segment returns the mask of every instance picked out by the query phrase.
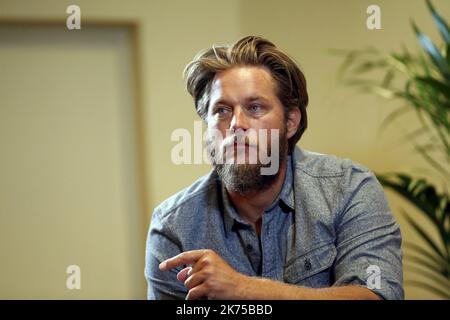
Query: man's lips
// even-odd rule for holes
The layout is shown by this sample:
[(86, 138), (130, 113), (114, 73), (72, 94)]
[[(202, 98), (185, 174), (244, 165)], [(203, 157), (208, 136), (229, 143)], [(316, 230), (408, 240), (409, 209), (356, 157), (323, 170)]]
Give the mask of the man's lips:
[(257, 146), (253, 144), (245, 143), (238, 143), (234, 142), (236, 143), (231, 143), (226, 145), (222, 147), (223, 152), (228, 153), (230, 152), (236, 156), (236, 154), (234, 153), (241, 154), (251, 152), (253, 152), (257, 150)]
[[(245, 149), (256, 148), (256, 146), (252, 144), (244, 143), (234, 143), (232, 146), (235, 148), (241, 149)], [(227, 147), (226, 145), (225, 149)]]

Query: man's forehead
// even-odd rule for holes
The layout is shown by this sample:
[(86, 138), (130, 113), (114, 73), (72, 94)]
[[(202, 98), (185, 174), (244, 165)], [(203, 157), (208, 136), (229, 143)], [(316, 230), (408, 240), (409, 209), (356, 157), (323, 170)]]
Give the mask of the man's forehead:
[(244, 67), (237, 67), (218, 73), (213, 81), (211, 88), (211, 103), (221, 100), (244, 98), (248, 100), (263, 99), (269, 100), (271, 96), (275, 94), (274, 89), (274, 84), (273, 79), (269, 71), (262, 67), (252, 66), (246, 66)]

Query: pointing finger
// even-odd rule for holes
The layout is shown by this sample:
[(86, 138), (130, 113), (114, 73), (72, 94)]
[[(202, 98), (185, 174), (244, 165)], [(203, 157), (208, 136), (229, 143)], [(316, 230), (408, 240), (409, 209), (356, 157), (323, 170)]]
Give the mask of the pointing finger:
[(166, 260), (162, 262), (159, 266), (160, 270), (165, 271), (169, 270), (176, 267), (184, 265), (190, 265), (195, 264), (196, 261), (205, 254), (208, 250), (193, 250), (191, 251), (187, 251)]

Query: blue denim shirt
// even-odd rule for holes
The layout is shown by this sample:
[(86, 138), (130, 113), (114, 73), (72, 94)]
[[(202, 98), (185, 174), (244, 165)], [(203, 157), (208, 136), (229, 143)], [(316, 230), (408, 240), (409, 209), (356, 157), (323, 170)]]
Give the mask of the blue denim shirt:
[(159, 262), (185, 251), (200, 249), (213, 249), (237, 271), (248, 276), (258, 276), (296, 285), (316, 288), (333, 286), (356, 285), (366, 286), (385, 299), (403, 299), (401, 236), (399, 227), (390, 210), (383, 190), (373, 173), (366, 168), (347, 159), (339, 159), (333, 156), (319, 154), (296, 148), (288, 159), (287, 174), (280, 194), (271, 206), (263, 213), (260, 238), (251, 225), (241, 218), (234, 208), (221, 181), (213, 171), (198, 180), (189, 187), (169, 198), (154, 210), (147, 240), (145, 274), (148, 284), (148, 299), (184, 299), (188, 290), (175, 277), (182, 267), (163, 272), (158, 269)]

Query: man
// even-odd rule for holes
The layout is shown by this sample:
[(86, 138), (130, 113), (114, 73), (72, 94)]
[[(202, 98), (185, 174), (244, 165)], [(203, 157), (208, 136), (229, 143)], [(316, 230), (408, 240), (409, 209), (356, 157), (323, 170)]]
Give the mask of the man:
[[(210, 153), (213, 170), (186, 189), (169, 198), (154, 210), (147, 243), (145, 276), (148, 282), (148, 299), (403, 299), (401, 237), (399, 228), (389, 209), (383, 190), (373, 174), (367, 169), (350, 161), (302, 150), (295, 146), (308, 125), (306, 109), (308, 102), (305, 78), (295, 62), (268, 40), (250, 35), (238, 41), (232, 46), (214, 47), (201, 53), (186, 67), (187, 89), (194, 99), (197, 112), (207, 124), (209, 136), (207, 146)], [(254, 153), (269, 155), (276, 164), (274, 172), (262, 174), (271, 164), (260, 160), (248, 161)], [(249, 134), (265, 132), (267, 139), (262, 135)]]

